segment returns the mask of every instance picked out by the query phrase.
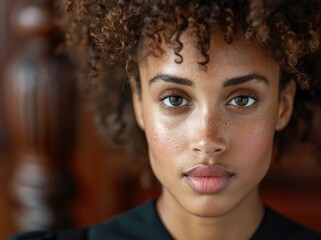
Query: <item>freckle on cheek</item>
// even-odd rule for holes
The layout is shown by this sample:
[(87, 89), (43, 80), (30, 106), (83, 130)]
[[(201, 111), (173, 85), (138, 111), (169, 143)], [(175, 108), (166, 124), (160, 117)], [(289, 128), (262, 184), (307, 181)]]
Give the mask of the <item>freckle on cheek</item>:
[(175, 140), (170, 133), (159, 130), (156, 129), (155, 131), (149, 134), (148, 138), (149, 146), (152, 150), (157, 152), (157, 156), (161, 156), (165, 154), (168, 154), (168, 150), (175, 145), (176, 145), (176, 141)]

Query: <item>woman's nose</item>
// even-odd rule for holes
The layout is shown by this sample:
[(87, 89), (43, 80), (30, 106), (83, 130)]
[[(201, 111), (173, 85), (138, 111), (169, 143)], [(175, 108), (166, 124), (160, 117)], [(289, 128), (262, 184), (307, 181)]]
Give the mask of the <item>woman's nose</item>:
[(199, 155), (211, 156), (225, 151), (226, 147), (226, 141), (224, 137), (224, 131), (226, 131), (225, 127), (223, 126), (223, 122), (220, 116), (217, 114), (206, 112), (198, 116), (198, 120), (195, 123), (194, 128), (195, 128), (193, 141), (192, 142), (192, 151)]

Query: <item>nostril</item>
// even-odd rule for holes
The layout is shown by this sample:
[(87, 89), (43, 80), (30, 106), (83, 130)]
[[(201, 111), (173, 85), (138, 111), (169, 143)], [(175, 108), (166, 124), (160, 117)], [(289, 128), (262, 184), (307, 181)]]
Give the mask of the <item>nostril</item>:
[(204, 148), (198, 147), (194, 148), (193, 151), (198, 154), (200, 154), (209, 155), (209, 156), (215, 153), (218, 153), (223, 151), (223, 148), (222, 148), (218, 146), (214, 146), (210, 147), (202, 147)]
[(195, 152), (197, 154), (208, 155), (217, 154), (224, 151), (225, 147), (225, 141), (222, 139), (218, 139), (218, 138), (214, 140), (207, 137), (207, 138), (202, 139), (204, 140), (195, 141), (193, 145), (193, 152)]

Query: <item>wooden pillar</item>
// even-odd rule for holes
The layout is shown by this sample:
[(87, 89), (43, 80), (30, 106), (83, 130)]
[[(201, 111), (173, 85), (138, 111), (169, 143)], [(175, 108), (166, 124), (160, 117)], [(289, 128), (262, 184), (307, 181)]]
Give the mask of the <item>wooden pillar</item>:
[(57, 33), (53, 25), (53, 1), (45, 0), (19, 0), (16, 4), (11, 15), (11, 26), (15, 33), (16, 38), (9, 43), (15, 50), (14, 56), (11, 56), (5, 70), (5, 77), (2, 85), (1, 98), (4, 103), (5, 117), (14, 166), (12, 185), (12, 195), (17, 205), (15, 213), (15, 220), (21, 230), (38, 229), (52, 229), (72, 226), (72, 211), (71, 206), (76, 192), (75, 183), (71, 169), (71, 155), (75, 139), (76, 113), (76, 89), (74, 79), (72, 75), (72, 68), (65, 58), (55, 55)]

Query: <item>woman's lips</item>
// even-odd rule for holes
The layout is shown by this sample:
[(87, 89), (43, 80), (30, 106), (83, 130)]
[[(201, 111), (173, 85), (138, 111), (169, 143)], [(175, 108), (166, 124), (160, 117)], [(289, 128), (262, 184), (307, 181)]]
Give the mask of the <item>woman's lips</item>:
[(226, 187), (234, 175), (233, 173), (232, 173), (222, 166), (218, 165), (210, 165), (200, 164), (187, 171), (183, 176), (191, 188), (200, 193), (215, 193), (220, 191)]

